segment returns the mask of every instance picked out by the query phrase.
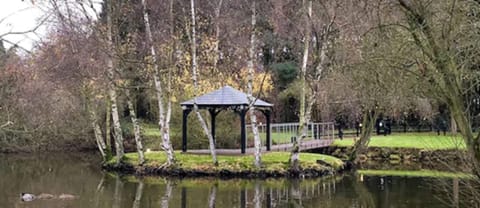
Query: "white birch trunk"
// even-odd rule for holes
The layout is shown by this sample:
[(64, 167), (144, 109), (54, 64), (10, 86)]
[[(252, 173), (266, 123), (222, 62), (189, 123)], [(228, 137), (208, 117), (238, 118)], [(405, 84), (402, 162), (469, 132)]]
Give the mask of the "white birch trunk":
[(125, 91), (127, 99), (127, 103), (134, 131), (134, 135), (136, 146), (137, 151), (139, 158), (139, 165), (143, 165), (145, 161), (144, 151), (140, 130), (140, 126), (137, 118), (132, 100), (130, 96), (130, 92), (129, 89), (125, 89)]
[(107, 58), (107, 62), (108, 76), (110, 85), (108, 90), (111, 103), (112, 116), (114, 131), (114, 135), (116, 151), (116, 161), (118, 165), (120, 163), (124, 155), (123, 137), (122, 132), (118, 110), (117, 103), (117, 92), (116, 94), (114, 79), (115, 81), (114, 70), (113, 59), (114, 55), (112, 35), (112, 19), (111, 15), (112, 15), (111, 1), (107, 4), (109, 4), (109, 8), (107, 14), (107, 46), (109, 54)]
[(202, 116), (198, 110), (197, 102), (196, 98), (198, 94), (198, 88), (197, 71), (196, 48), (196, 31), (195, 26), (196, 22), (195, 17), (195, 7), (194, 0), (191, 0), (191, 9), (192, 31), (191, 38), (192, 44), (191, 42), (192, 64), (192, 78), (194, 85), (194, 100), (193, 104), (194, 108), (194, 111), (197, 116), (199, 121), (200, 121), (202, 128), (207, 136), (209, 141), (209, 148), (212, 156), (213, 164), (218, 165), (213, 137), (213, 136), (210, 132), (206, 123)]
[(90, 116), (91, 124), (94, 131), (94, 135), (96, 140), (97, 146), (101, 154), (104, 161), (107, 159), (106, 156), (106, 145), (103, 138), (101, 129), (99, 125), (97, 120), (97, 116), (94, 109), (93, 109), (89, 107), (88, 108)]
[[(172, 145), (170, 139), (169, 134), (170, 134), (168, 125), (165, 124), (169, 121), (169, 116), (165, 117), (164, 102), (163, 104), (164, 94), (160, 78), (160, 74), (159, 67), (157, 61), (156, 52), (155, 48), (153, 44), (153, 37), (149, 20), (149, 16), (147, 12), (147, 7), (146, 0), (142, 0), (143, 11), (143, 15), (146, 32), (148, 42), (150, 45), (151, 60), (151, 64), (153, 64), (154, 72), (154, 76), (153, 74), (154, 79), (156, 94), (158, 104), (159, 112), (159, 121), (158, 123), (160, 131), (162, 135), (162, 148), (165, 152), (167, 156), (167, 161), (166, 165), (170, 166), (175, 164), (175, 157)], [(168, 112), (171, 109), (171, 105), (168, 105)]]
[[(96, 110), (91, 107), (91, 101), (90, 97), (92, 96), (87, 86), (84, 86), (84, 94), (86, 105), (86, 109), (89, 115), (90, 123), (94, 132), (94, 134), (97, 146), (101, 155), (103, 159), (103, 161), (106, 161), (107, 157), (106, 152), (106, 146), (104, 141), (103, 138), (101, 129), (98, 123), (97, 115), (95, 111)], [(0, 127), (1, 128), (8, 124), (10, 122), (6, 122), (8, 123), (1, 126)]]
[(221, 8), (223, 3), (223, 0), (219, 0), (219, 2), (215, 12), (215, 18), (216, 16), (215, 23), (215, 44), (214, 49), (215, 53), (214, 60), (213, 66), (214, 64), (214, 70), (217, 70), (217, 67), (220, 54), (219, 50), (220, 32), (220, 22), (219, 24)]
[(107, 96), (106, 103), (106, 112), (105, 131), (105, 140), (107, 149), (106, 150), (107, 159), (109, 159), (111, 156), (111, 146), (112, 148), (111, 141), (111, 104), (109, 96)]
[(300, 104), (299, 129), (300, 131), (297, 138), (298, 141), (294, 141), (290, 160), (291, 164), (291, 168), (298, 171), (300, 169), (299, 165), (300, 157), (300, 149), (302, 141), (306, 136), (308, 125), (307, 127), (308, 121), (306, 115), (306, 74), (308, 61), (309, 51), (309, 46), (311, 33), (310, 24), (309, 24), (312, 11), (312, 1), (308, 0), (308, 4), (305, 12), (305, 24), (304, 47), (303, 56), (301, 70), (300, 74), (301, 86)]
[(255, 62), (256, 56), (255, 51), (256, 37), (255, 33), (256, 21), (256, 4), (255, 0), (252, 3), (252, 8), (251, 24), (252, 30), (251, 34), (249, 54), (248, 69), (248, 89), (247, 93), (249, 102), (249, 111), (252, 128), (254, 139), (255, 155), (254, 164), (257, 168), (261, 168), (261, 142), (258, 130), (257, 124), (257, 120), (255, 112), (255, 99), (253, 96), (253, 85)]

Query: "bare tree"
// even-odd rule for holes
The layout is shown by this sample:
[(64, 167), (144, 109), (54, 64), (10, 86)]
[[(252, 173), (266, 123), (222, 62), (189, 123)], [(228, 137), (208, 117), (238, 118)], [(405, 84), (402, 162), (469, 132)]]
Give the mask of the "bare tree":
[(197, 75), (197, 58), (196, 51), (197, 53), (196, 38), (196, 31), (195, 27), (196, 23), (195, 8), (194, 0), (191, 0), (191, 37), (191, 43), (192, 65), (191, 64), (192, 71), (192, 78), (194, 85), (194, 90), (193, 97), (194, 95), (193, 103), (194, 111), (201, 125), (204, 132), (207, 136), (209, 141), (209, 146), (210, 152), (212, 156), (212, 160), (215, 165), (218, 165), (217, 157), (216, 156), (215, 143), (213, 139), (213, 136), (209, 130), (207, 125), (201, 114), (198, 109), (197, 100), (196, 98), (198, 94), (199, 89)]
[(130, 94), (130, 90), (127, 88), (125, 88), (125, 92), (127, 99), (127, 104), (129, 111), (134, 130), (134, 135), (136, 146), (137, 151), (139, 158), (139, 164), (142, 165), (144, 164), (145, 160), (144, 150), (141, 135), (140, 129), (140, 125), (137, 118), (132, 100), (132, 98)]
[(259, 133), (257, 126), (257, 118), (255, 112), (255, 103), (256, 99), (253, 96), (253, 83), (256, 58), (255, 47), (256, 49), (256, 36), (255, 32), (256, 22), (256, 2), (257, 1), (253, 0), (251, 7), (252, 12), (251, 21), (251, 27), (252, 31), (251, 34), (249, 54), (248, 69), (249, 70), (248, 77), (248, 89), (247, 94), (249, 102), (249, 110), (252, 129), (253, 134), (254, 138), (255, 154), (254, 164), (257, 168), (261, 167), (261, 141)]
[(299, 134), (297, 135), (298, 141), (296, 140), (294, 141), (291, 154), (290, 159), (291, 168), (296, 171), (300, 170), (300, 147), (303, 140), (306, 137), (308, 128), (307, 124), (308, 124), (310, 117), (310, 111), (307, 111), (306, 106), (306, 91), (307, 93), (306, 85), (307, 67), (309, 54), (309, 50), (311, 35), (311, 31), (310, 20), (312, 13), (312, 1), (310, 0), (307, 2), (304, 1), (304, 8), (305, 24), (303, 56), (300, 75), (301, 90), (300, 93), (300, 100), (299, 119)]
[[(172, 145), (170, 139), (170, 128), (169, 126), (171, 114), (171, 100), (167, 97), (167, 109), (165, 113), (164, 99), (166, 94), (170, 95), (170, 92), (164, 92), (161, 81), (160, 76), (160, 72), (159, 67), (157, 61), (157, 53), (155, 48), (153, 44), (153, 37), (150, 24), (149, 15), (147, 11), (148, 8), (145, 0), (142, 0), (144, 23), (145, 25), (147, 38), (150, 50), (151, 60), (149, 64), (153, 65), (154, 70), (154, 74), (153, 74), (156, 93), (157, 100), (159, 111), (159, 122), (158, 122), (162, 137), (162, 148), (165, 152), (167, 156), (167, 161), (166, 165), (169, 166), (174, 165), (176, 162), (174, 153)], [(167, 90), (171, 90), (168, 87)]]
[(112, 115), (112, 119), (113, 123), (115, 144), (116, 156), (116, 163), (120, 164), (123, 158), (124, 154), (124, 150), (122, 130), (120, 122), (119, 112), (118, 111), (117, 96), (115, 80), (115, 73), (113, 57), (115, 57), (115, 51), (113, 47), (112, 30), (113, 30), (112, 19), (112, 12), (113, 10), (111, 5), (113, 0), (109, 0), (107, 3), (108, 7), (107, 12), (107, 34), (106, 40), (108, 56), (107, 57), (107, 68), (109, 83), (108, 91), (111, 104)]

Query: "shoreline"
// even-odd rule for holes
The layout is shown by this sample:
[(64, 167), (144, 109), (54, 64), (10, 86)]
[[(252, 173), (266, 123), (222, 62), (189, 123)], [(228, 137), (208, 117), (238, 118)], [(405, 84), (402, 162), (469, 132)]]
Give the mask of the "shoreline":
[[(402, 169), (419, 169), (446, 170), (450, 170), (453, 168), (466, 168), (461, 166), (463, 158), (458, 149), (428, 149), (420, 148), (376, 147), (368, 147), (365, 153), (358, 156), (359, 162), (361, 162), (355, 166), (359, 169), (365, 168), (370, 169), (382, 169), (385, 167), (399, 167)], [(322, 148), (309, 152), (313, 153), (326, 154), (342, 159), (345, 159), (352, 149), (352, 147), (338, 146), (329, 146), (331, 147)]]
[(273, 178), (316, 178), (328, 176), (333, 176), (349, 169), (348, 164), (344, 163), (340, 160), (334, 157), (317, 154), (306, 153), (302, 153), (307, 159), (301, 162), (301, 171), (294, 171), (289, 168), (288, 159), (284, 158), (290, 154), (278, 152), (263, 154), (263, 168), (257, 168), (253, 167), (252, 156), (219, 156), (219, 166), (214, 166), (211, 161), (203, 159), (210, 159), (210, 155), (176, 154), (178, 162), (177, 167), (162, 167), (163, 161), (156, 159), (151, 159), (163, 154), (163, 152), (157, 152), (156, 155), (146, 155), (147, 161), (143, 166), (135, 165), (135, 158), (136, 154), (132, 153), (126, 155), (126, 159), (118, 166), (113, 160), (107, 162), (102, 165), (103, 169), (110, 172), (116, 172), (122, 174), (140, 176), (164, 176), (186, 178), (208, 177), (223, 178), (256, 178), (260, 179)]

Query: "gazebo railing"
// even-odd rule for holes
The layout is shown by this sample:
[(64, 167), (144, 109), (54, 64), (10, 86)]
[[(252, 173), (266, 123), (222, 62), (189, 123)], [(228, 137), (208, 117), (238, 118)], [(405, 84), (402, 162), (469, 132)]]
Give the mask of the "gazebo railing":
[[(295, 136), (296, 137), (299, 130), (299, 122), (295, 123), (271, 123), (271, 134), (272, 144), (279, 144), (292, 143)], [(335, 131), (333, 122), (325, 122), (321, 123), (308, 123), (307, 136), (304, 140), (334, 139)], [(266, 130), (266, 124), (258, 124), (257, 126), (262, 140), (265, 140)], [(251, 139), (253, 136), (250, 123), (247, 127), (247, 138)]]

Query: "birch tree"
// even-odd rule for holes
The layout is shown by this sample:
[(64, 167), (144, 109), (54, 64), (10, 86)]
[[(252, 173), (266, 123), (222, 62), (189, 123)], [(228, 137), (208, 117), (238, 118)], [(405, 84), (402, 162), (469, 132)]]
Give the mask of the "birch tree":
[(112, 19), (113, 12), (112, 5), (112, 0), (107, 1), (108, 6), (107, 11), (107, 35), (106, 39), (107, 43), (107, 54), (108, 52), (107, 61), (107, 75), (109, 80), (109, 84), (108, 91), (111, 104), (112, 118), (114, 131), (114, 135), (116, 155), (116, 163), (120, 164), (124, 154), (123, 138), (118, 109), (117, 100), (117, 96), (115, 80), (115, 72), (113, 58), (115, 56), (115, 52), (113, 47), (112, 30), (113, 30)]
[(249, 103), (249, 111), (252, 128), (254, 139), (255, 155), (254, 164), (257, 168), (261, 168), (261, 141), (259, 133), (257, 126), (257, 118), (255, 112), (255, 104), (256, 100), (253, 96), (253, 84), (255, 67), (256, 59), (256, 51), (255, 53), (256, 45), (256, 36), (255, 32), (256, 22), (256, 2), (257, 1), (253, 0), (251, 7), (252, 16), (251, 17), (251, 33), (249, 54), (248, 69), (248, 87), (247, 96)]
[(85, 97), (87, 98), (86, 101), (86, 105), (87, 111), (89, 114), (89, 116), (92, 128), (94, 130), (94, 134), (97, 146), (102, 157), (105, 162), (108, 158), (108, 153), (107, 155), (108, 150), (103, 138), (102, 131), (99, 124), (98, 123), (98, 118), (95, 109), (92, 108), (90, 102), (91, 104), (89, 97), (91, 97), (91, 95), (87, 90)]
[[(149, 47), (151, 57), (147, 60), (149, 61), (148, 65), (153, 67), (154, 71), (153, 75), (155, 90), (159, 112), (159, 121), (158, 123), (162, 138), (162, 144), (161, 148), (166, 152), (167, 158), (166, 166), (170, 166), (175, 165), (176, 161), (172, 145), (170, 139), (170, 129), (171, 105), (171, 101), (167, 96), (167, 109), (165, 110), (164, 100), (166, 96), (171, 94), (167, 91), (165, 93), (162, 86), (162, 82), (160, 78), (160, 71), (157, 60), (157, 53), (155, 48), (153, 44), (153, 37), (150, 22), (146, 0), (142, 0), (143, 14), (143, 18), (146, 32), (147, 40)], [(168, 87), (167, 90), (171, 90)]]
[(213, 136), (210, 132), (206, 123), (199, 111), (196, 98), (198, 94), (199, 90), (197, 75), (197, 58), (196, 51), (197, 53), (196, 38), (196, 30), (195, 26), (196, 22), (195, 9), (195, 5), (194, 0), (190, 0), (191, 6), (191, 52), (192, 58), (191, 62), (192, 74), (192, 78), (194, 86), (193, 94), (194, 98), (193, 101), (193, 105), (194, 113), (196, 114), (204, 132), (207, 136), (209, 141), (209, 147), (212, 158), (213, 164), (218, 165), (216, 154), (215, 145), (213, 138)]
[(300, 96), (300, 106), (299, 127), (300, 131), (297, 134), (297, 140), (294, 141), (291, 153), (290, 160), (291, 168), (296, 171), (300, 171), (300, 163), (299, 165), (300, 157), (300, 147), (303, 139), (306, 137), (308, 128), (307, 124), (308, 124), (310, 117), (310, 112), (306, 108), (306, 91), (307, 93), (306, 84), (306, 79), (309, 50), (311, 37), (311, 33), (310, 20), (312, 13), (312, 1), (308, 0), (308, 2), (304, 2), (304, 15), (305, 19), (304, 40), (303, 56), (300, 74), (300, 83), (301, 87)]
[(145, 161), (144, 150), (141, 136), (140, 127), (135, 111), (134, 104), (133, 106), (132, 98), (130, 94), (130, 90), (126, 87), (125, 91), (127, 99), (127, 104), (132, 123), (134, 129), (134, 135), (136, 146), (137, 151), (139, 158), (139, 165), (143, 165)]

